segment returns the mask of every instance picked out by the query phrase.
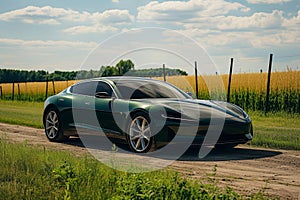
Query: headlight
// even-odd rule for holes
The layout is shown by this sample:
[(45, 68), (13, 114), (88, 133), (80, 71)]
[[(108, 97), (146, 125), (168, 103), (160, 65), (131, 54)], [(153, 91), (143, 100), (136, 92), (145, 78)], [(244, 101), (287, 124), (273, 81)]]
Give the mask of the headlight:
[(248, 117), (248, 114), (247, 116), (246, 112), (243, 111), (243, 109), (233, 104), (229, 104), (229, 102), (227, 108), (228, 108), (235, 113), (241, 118), (245, 118), (244, 119)]
[(180, 117), (176, 116), (173, 116), (168, 114), (168, 116), (167, 116), (164, 114), (161, 115), (161, 116), (166, 119), (168, 119), (178, 121), (183, 121), (196, 122), (197, 120), (185, 118)]
[(238, 117), (242, 119), (245, 119), (249, 117), (247, 113), (241, 108), (238, 106), (237, 105), (226, 102), (218, 101), (213, 101), (213, 103), (225, 109), (227, 114), (229, 112), (232, 112), (228, 114), (231, 114), (236, 115)]

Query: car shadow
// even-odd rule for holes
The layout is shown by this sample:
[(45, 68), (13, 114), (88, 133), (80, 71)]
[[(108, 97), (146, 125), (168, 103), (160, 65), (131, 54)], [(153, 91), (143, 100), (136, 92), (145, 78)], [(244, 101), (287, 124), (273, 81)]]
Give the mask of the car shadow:
[(62, 143), (69, 145), (76, 146), (80, 147), (85, 148), (84, 144), (82, 142), (79, 137), (71, 137), (69, 138)]
[(113, 142), (108, 142), (106, 138), (107, 137), (97, 136), (87, 136), (83, 141), (85, 142), (82, 142), (81, 138), (77, 137), (71, 137), (68, 139), (64, 141), (64, 144), (75, 146), (83, 148), (88, 148), (96, 150), (107, 151), (112, 151), (113, 149), (113, 145), (111, 144), (116, 144), (118, 149), (119, 148), (120, 148), (126, 152), (126, 151), (130, 152), (131, 151), (128, 145), (126, 144), (119, 143)]
[[(198, 154), (200, 149), (194, 147), (187, 150), (183, 155), (178, 158), (172, 155), (156, 156), (152, 156), (150, 152), (150, 154), (143, 154), (143, 156), (148, 157), (146, 156), (160, 158), (167, 160), (190, 161), (219, 161), (242, 160), (249, 160), (262, 158), (273, 157), (282, 154), (279, 150), (263, 149), (250, 147), (245, 145), (241, 145), (235, 148), (223, 148), (225, 149), (217, 148), (212, 148), (208, 154), (204, 158), (199, 158)], [(82, 148), (86, 148), (86, 145), (82, 142), (80, 138), (72, 137), (64, 142), (64, 144), (81, 147)], [(95, 144), (88, 147), (96, 150), (107, 151), (112, 151), (112, 147), (111, 143), (108, 145), (98, 145), (104, 143), (96, 142), (98, 143), (93, 142), (88, 144)], [(125, 154), (131, 152), (129, 146), (125, 144), (117, 144), (117, 148), (123, 150), (118, 152)]]
[(235, 148), (223, 148), (225, 149), (217, 148), (213, 148), (205, 157), (201, 158), (200, 159), (198, 155), (199, 153), (199, 149), (193, 148), (188, 149), (178, 160), (181, 161), (220, 161), (241, 160), (249, 160), (262, 158), (273, 157), (282, 154), (282, 152), (274, 150), (265, 149), (261, 149), (250, 147), (243, 145), (242, 145)]

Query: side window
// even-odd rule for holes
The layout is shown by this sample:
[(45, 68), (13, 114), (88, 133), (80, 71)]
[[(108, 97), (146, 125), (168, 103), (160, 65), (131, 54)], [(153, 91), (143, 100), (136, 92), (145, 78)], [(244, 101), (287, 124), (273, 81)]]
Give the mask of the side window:
[(113, 95), (113, 91), (111, 87), (111, 86), (104, 82), (100, 81), (98, 83), (96, 92), (107, 92), (109, 96), (112, 96)]
[(70, 92), (77, 94), (92, 96), (94, 96), (96, 92), (98, 82), (96, 81), (92, 81), (90, 82), (85, 82), (74, 85), (70, 90)]

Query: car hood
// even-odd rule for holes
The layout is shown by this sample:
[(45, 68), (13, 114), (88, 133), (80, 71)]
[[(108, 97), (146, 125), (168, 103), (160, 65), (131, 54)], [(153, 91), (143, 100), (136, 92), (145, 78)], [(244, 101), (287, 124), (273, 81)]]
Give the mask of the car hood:
[(189, 118), (194, 119), (216, 117), (225, 118), (234, 118), (245, 119), (249, 116), (239, 107), (233, 104), (221, 101), (206, 100), (190, 99), (165, 99), (139, 99), (133, 101), (138, 101), (150, 104), (156, 106), (162, 106), (168, 111), (166, 112), (171, 112), (180, 113), (181, 117)]

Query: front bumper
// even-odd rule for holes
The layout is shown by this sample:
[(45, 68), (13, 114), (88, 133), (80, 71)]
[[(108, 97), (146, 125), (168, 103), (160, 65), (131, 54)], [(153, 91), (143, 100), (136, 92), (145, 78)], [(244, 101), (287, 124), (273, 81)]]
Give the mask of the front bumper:
[(199, 122), (199, 124), (191, 123), (189, 122), (177, 123), (173, 121), (167, 121), (165, 126), (163, 130), (159, 133), (155, 135), (155, 140), (158, 146), (165, 145), (171, 143), (175, 144), (178, 143), (185, 143), (188, 145), (200, 145), (213, 146), (217, 144), (243, 144), (248, 142), (252, 140), (253, 136), (253, 129), (251, 120), (252, 119), (248, 118), (243, 121), (238, 121), (226, 119), (223, 124), (215, 124), (203, 123)]

